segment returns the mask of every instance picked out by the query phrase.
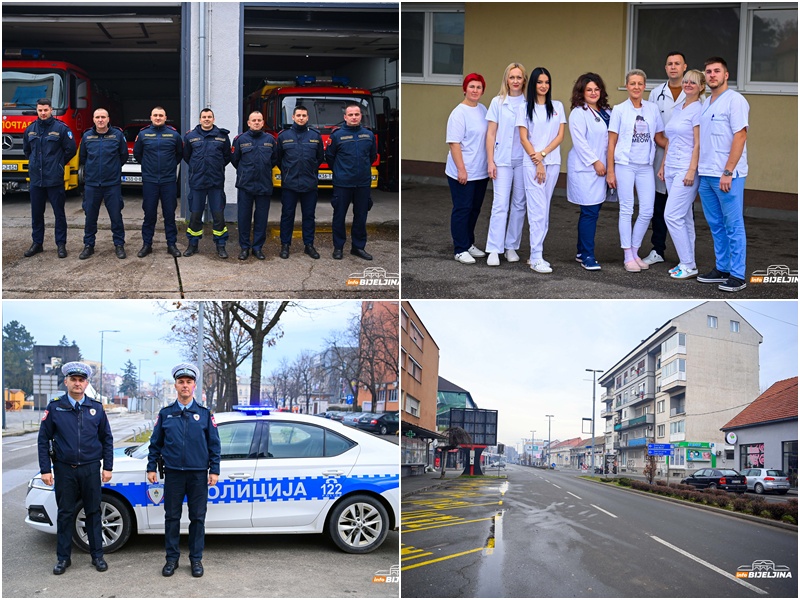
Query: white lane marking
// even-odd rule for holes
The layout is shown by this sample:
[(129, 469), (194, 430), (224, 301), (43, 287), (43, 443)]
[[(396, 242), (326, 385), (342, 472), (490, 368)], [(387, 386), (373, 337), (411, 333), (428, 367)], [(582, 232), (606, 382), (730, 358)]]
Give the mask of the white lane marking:
[(555, 487), (559, 489), (563, 489), (561, 487), (555, 484), (551, 484)]
[(582, 498), (573, 493), (568, 491), (567, 493), (580, 500), (582, 500)]
[(725, 577), (757, 593), (765, 595), (768, 593), (767, 592), (741, 579), (736, 578), (733, 574), (727, 572), (669, 543), (655, 536), (649, 536), (656, 541), (666, 546)]
[(6, 452), (13, 452), (24, 449), (37, 446), (39, 444), (31, 444), (29, 445), (28, 445), (12, 448), (7, 449)]
[(590, 504), (590, 506), (614, 518), (618, 518), (617, 516), (593, 504)]

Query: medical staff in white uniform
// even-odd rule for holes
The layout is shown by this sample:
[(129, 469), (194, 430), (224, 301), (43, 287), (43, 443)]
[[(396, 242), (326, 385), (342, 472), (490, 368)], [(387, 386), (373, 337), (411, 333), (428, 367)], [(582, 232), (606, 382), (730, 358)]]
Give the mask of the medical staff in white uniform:
[[(609, 186), (617, 190), (619, 201), (619, 227), (620, 243), (624, 253), (624, 268), (631, 273), (650, 268), (637, 254), (652, 218), (655, 193), (655, 181), (653, 175), (653, 165), (657, 137), (662, 140), (664, 127), (658, 108), (655, 104), (642, 99), (646, 83), (646, 74), (635, 68), (626, 74), (626, 87), (629, 99), (615, 107), (610, 120), (606, 178)], [(634, 187), (639, 201), (639, 211), (635, 224), (631, 227), (634, 205)]]
[[(652, 89), (648, 100), (657, 104), (665, 127), (670, 120), (673, 109), (684, 101), (685, 97), (682, 86), (683, 76), (687, 69), (685, 57), (680, 51), (669, 51), (666, 57), (665, 69), (668, 80)], [(652, 250), (642, 261), (650, 265), (664, 261), (668, 228), (665, 222), (664, 215), (668, 194), (668, 189), (664, 181), (658, 178), (658, 172), (663, 161), (664, 151), (663, 146), (657, 146), (654, 163), (656, 191), (654, 205), (654, 212), (651, 224), (652, 230), (651, 240)]]
[(696, 278), (703, 283), (719, 283), (718, 289), (734, 293), (745, 288), (746, 238), (743, 215), (743, 199), (745, 182), (748, 171), (746, 142), (749, 122), (749, 105), (742, 95), (728, 88), (728, 64), (720, 57), (712, 57), (705, 61), (705, 77), (712, 94), (703, 102), (700, 120), (700, 153), (698, 171), (701, 179), (699, 190), (704, 213), (712, 233), (716, 262), (715, 269)]
[(695, 231), (693, 213), (693, 205), (699, 185), (697, 170), (699, 158), (699, 121), (701, 106), (700, 96), (705, 89), (705, 78), (700, 71), (690, 70), (683, 76), (684, 100), (683, 104), (674, 107), (669, 121), (665, 126), (664, 134), (667, 139), (664, 158), (657, 174), (659, 181), (664, 182), (668, 190), (668, 197), (665, 209), (665, 221), (679, 257), (679, 264), (669, 271), (671, 277), (677, 279), (696, 277), (698, 273), (695, 261)]
[(543, 258), (543, 243), (548, 230), (550, 203), (554, 189), (558, 179), (561, 164), (560, 145), (563, 139), (566, 123), (566, 114), (562, 103), (551, 99), (551, 75), (545, 67), (537, 67), (531, 74), (526, 104), (520, 108), (516, 122), (519, 127), (519, 136), (526, 154), (523, 164), (525, 179), (525, 187), (530, 235), (530, 268), (539, 273), (552, 273), (551, 264)]
[(465, 77), (462, 86), (465, 98), (452, 112), (448, 120), (446, 132), (446, 142), (450, 148), (446, 164), (446, 173), (453, 203), (453, 209), (451, 215), (451, 231), (455, 253), (455, 260), (464, 264), (475, 264), (475, 257), (484, 257), (485, 253), (474, 245), (474, 232), (489, 181), (486, 151), (486, 139), (487, 123), (485, 117), (488, 110), (479, 101), (485, 90), (485, 80), (480, 74), (472, 73)]
[(611, 112), (604, 83), (598, 74), (586, 72), (577, 79), (572, 94), (569, 128), (573, 145), (568, 154), (567, 179), (567, 201), (580, 206), (581, 213), (578, 223), (577, 260), (586, 270), (600, 270), (601, 266), (595, 258), (595, 236), (598, 217), (607, 192), (606, 175), (608, 128)]
[(525, 94), (528, 78), (524, 65), (514, 62), (506, 66), (499, 94), (491, 101), (486, 118), (488, 125), (486, 143), (489, 176), (493, 181), (493, 201), (486, 247), (488, 266), (499, 266), (499, 254), (504, 253), (508, 262), (519, 262), (518, 251), (520, 244), (526, 209), (523, 163), (524, 153), (516, 127), (516, 118), (519, 107), (525, 105)]

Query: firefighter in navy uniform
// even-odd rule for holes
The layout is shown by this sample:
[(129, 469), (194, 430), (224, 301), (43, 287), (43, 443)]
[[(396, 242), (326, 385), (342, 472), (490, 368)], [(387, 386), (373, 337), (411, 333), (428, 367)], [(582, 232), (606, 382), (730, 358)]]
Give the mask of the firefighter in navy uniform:
[(176, 171), (183, 157), (183, 145), (182, 138), (178, 131), (166, 124), (166, 111), (161, 107), (155, 107), (151, 112), (151, 125), (142, 129), (136, 137), (133, 153), (137, 162), (141, 164), (143, 205), (144, 217), (142, 227), (142, 239), (143, 245), (137, 256), (142, 259), (152, 252), (152, 245), (157, 219), (159, 199), (161, 203), (168, 253), (177, 259), (181, 254), (177, 247), (177, 228), (175, 218), (177, 206), (177, 188)]
[(324, 162), (324, 147), (320, 132), (308, 126), (308, 109), (298, 104), (293, 111), (293, 123), (290, 129), (282, 131), (278, 137), (278, 163), (281, 173), (281, 194), (282, 208), (280, 230), (281, 245), (280, 258), (287, 260), (289, 256), (297, 204), (301, 204), (302, 224), (302, 236), (305, 254), (314, 259), (319, 259), (319, 255), (314, 247), (315, 221), (315, 211), (318, 193), (318, 174), (320, 165)]
[[(239, 238), (240, 248), (239, 260), (247, 260), (251, 250), (258, 260), (266, 259), (262, 249), (266, 239), (269, 205), (273, 190), (272, 171), (277, 163), (277, 142), (273, 136), (262, 131), (264, 120), (262, 113), (254, 110), (249, 116), (248, 122), (249, 129), (236, 137), (233, 142), (232, 153), (232, 163), (238, 172), (236, 182)], [(251, 244), (251, 224), (253, 231)]]
[(213, 220), (213, 234), (218, 256), (222, 258), (229, 258), (225, 247), (228, 237), (224, 213), (226, 201), (224, 191), (225, 168), (231, 161), (231, 144), (228, 129), (222, 129), (214, 125), (214, 113), (209, 107), (200, 111), (200, 124), (184, 136), (183, 160), (189, 165), (190, 209), (190, 221), (187, 230), (188, 246), (183, 256), (189, 257), (198, 252), (198, 247), (203, 231), (203, 214), (207, 197)]
[(32, 246), (24, 253), (24, 257), (30, 257), (43, 251), (45, 224), (44, 216), (47, 201), (51, 204), (55, 218), (55, 238), (58, 258), (66, 258), (67, 224), (65, 213), (65, 203), (66, 197), (64, 179), (64, 168), (78, 151), (72, 132), (67, 125), (53, 116), (51, 99), (43, 98), (38, 100), (36, 107), (38, 118), (27, 127), (23, 135), (23, 153), (29, 160), (29, 169), (32, 230)]
[(360, 105), (353, 103), (346, 106), (345, 113), (345, 126), (336, 130), (331, 134), (326, 152), (326, 161), (333, 172), (333, 190), (332, 205), (334, 210), (332, 227), (334, 248), (333, 259), (342, 259), (343, 247), (346, 241), (346, 229), (345, 220), (350, 204), (353, 204), (353, 220), (351, 230), (351, 254), (366, 260), (372, 260), (372, 256), (364, 250), (367, 240), (366, 219), (372, 205), (371, 194), (371, 166), (377, 157), (376, 139), (372, 131), (361, 126), (362, 113)]
[(86, 131), (83, 135), (79, 153), (80, 162), (84, 167), (84, 198), (83, 207), (86, 215), (84, 233), (84, 248), (78, 258), (86, 259), (93, 255), (97, 230), (97, 222), (101, 203), (104, 201), (111, 222), (112, 236), (117, 258), (122, 259), (127, 258), (124, 247), (125, 237), (122, 210), (124, 206), (121, 187), (121, 177), (122, 167), (128, 159), (127, 143), (123, 132), (120, 128), (109, 125), (109, 115), (107, 109), (99, 108), (94, 111), (94, 127)]
[(157, 463), (162, 459), (164, 466), (164, 492), (166, 561), (161, 574), (166, 577), (173, 575), (179, 561), (180, 522), (184, 495), (187, 499), (189, 522), (189, 557), (193, 577), (201, 577), (204, 571), (202, 563), (208, 492), (208, 487), (216, 485), (220, 471), (220, 456), (221, 444), (216, 424), (209, 409), (198, 404), (194, 399), (198, 368), (188, 363), (182, 363), (173, 368), (172, 372), (179, 400), (160, 411), (154, 427), (150, 442), (147, 469), (147, 479), (152, 484), (158, 483)]
[[(101, 403), (87, 397), (85, 393), (92, 370), (90, 366), (80, 362), (70, 362), (62, 366), (67, 393), (49, 403), (43, 416), (38, 436), (38, 455), (42, 481), (47, 485), (54, 485), (58, 508), (57, 527), (57, 563), (52, 572), (60, 576), (71, 564), (71, 549), (76, 507), (79, 499), (83, 501), (87, 536), (93, 564), (98, 571), (106, 571), (108, 567), (104, 559), (100, 513), (101, 495), (101, 478), (104, 483), (111, 480), (113, 465), (113, 439), (108, 419)], [(49, 447), (52, 442), (53, 449), (52, 471)]]

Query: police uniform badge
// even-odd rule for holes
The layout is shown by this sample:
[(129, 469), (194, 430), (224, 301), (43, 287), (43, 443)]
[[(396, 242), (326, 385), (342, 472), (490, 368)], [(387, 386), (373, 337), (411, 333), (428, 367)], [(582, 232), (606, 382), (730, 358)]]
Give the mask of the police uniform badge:
[(94, 416), (95, 415), (96, 415), (97, 410), (93, 408), (89, 410), (90, 415)]
[(194, 414), (193, 417), (195, 421), (199, 421), (200, 419), (200, 415), (198, 414)]
[(148, 485), (147, 490), (147, 495), (150, 500), (156, 505), (160, 504), (164, 497), (164, 488), (163, 484), (159, 483)]
[(216, 428), (217, 427), (217, 423), (216, 422), (213, 413), (210, 418), (211, 420), (212, 425)]

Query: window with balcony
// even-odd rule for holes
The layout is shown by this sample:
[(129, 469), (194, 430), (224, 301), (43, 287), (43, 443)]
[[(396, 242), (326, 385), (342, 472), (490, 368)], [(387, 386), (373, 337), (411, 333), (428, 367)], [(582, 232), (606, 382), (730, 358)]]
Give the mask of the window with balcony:
[(417, 417), (419, 416), (420, 404), (418, 400), (407, 394), (406, 396), (405, 411), (411, 415)]
[(662, 370), (662, 374), (665, 379), (670, 378), (670, 377), (679, 373), (685, 373), (686, 369), (686, 359), (676, 359), (665, 365)]
[(740, 329), (740, 323), (737, 321), (731, 320), (730, 323), (730, 331), (734, 333), (739, 333)]
[(718, 321), (717, 317), (709, 315), (708, 317), (707, 315), (707, 327), (712, 328), (716, 329), (718, 325), (717, 326)]
[(671, 422), (670, 425), (670, 434), (685, 433), (685, 423), (684, 419), (679, 421)]

